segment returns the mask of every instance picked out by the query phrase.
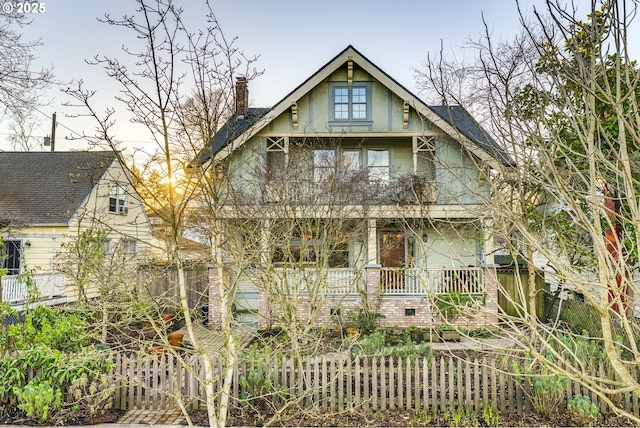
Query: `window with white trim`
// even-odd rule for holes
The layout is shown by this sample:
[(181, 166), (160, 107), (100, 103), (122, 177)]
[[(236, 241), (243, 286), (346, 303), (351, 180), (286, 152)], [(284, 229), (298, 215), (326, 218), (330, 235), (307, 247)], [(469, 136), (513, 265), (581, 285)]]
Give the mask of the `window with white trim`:
[(22, 270), (23, 240), (19, 239), (5, 239), (2, 243), (2, 251), (0, 254), (0, 267), (8, 270), (7, 275), (19, 275)]
[(138, 249), (138, 241), (135, 239), (127, 238), (123, 238), (120, 243), (121, 249), (121, 253), (124, 254), (136, 254)]
[(124, 187), (120, 185), (114, 185), (110, 187), (109, 200), (109, 212), (114, 214), (123, 215), (128, 215), (128, 196)]
[(101, 239), (102, 253), (106, 255), (111, 254), (112, 252), (112, 240), (109, 238), (103, 238), (105, 239)]

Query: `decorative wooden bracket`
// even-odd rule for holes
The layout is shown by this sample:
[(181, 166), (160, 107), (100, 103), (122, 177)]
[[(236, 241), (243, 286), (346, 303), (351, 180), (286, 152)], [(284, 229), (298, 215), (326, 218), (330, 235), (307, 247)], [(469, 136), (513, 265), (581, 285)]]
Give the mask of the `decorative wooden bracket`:
[(406, 130), (408, 129), (409, 109), (409, 104), (406, 100), (404, 103), (403, 110), (403, 129)]
[(291, 106), (292, 121), (293, 125), (293, 130), (297, 131), (298, 129), (298, 114), (297, 103), (293, 103)]
[(349, 59), (347, 64), (348, 66), (348, 71), (347, 69), (348, 74), (347, 76), (348, 82), (348, 86), (352, 86), (353, 80), (353, 63), (352, 59)]

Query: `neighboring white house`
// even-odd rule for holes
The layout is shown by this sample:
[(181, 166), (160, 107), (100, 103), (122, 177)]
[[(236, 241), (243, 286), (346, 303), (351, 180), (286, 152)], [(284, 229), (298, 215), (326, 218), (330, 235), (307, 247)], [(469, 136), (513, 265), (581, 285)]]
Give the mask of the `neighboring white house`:
[(83, 151), (79, 152), (0, 152), (0, 175), (2, 182), (0, 189), (0, 230), (3, 241), (1, 266), (8, 269), (8, 274), (2, 277), (2, 299), (19, 308), (24, 304), (25, 286), (18, 276), (27, 268), (35, 273), (34, 278), (43, 297), (49, 305), (77, 300), (76, 291), (64, 274), (57, 270), (64, 244), (73, 241), (85, 230), (104, 230), (107, 234), (103, 243), (105, 253), (117, 251), (134, 260), (146, 255), (151, 236), (151, 225), (138, 195), (133, 186), (125, 169), (121, 166), (113, 152), (105, 151)]

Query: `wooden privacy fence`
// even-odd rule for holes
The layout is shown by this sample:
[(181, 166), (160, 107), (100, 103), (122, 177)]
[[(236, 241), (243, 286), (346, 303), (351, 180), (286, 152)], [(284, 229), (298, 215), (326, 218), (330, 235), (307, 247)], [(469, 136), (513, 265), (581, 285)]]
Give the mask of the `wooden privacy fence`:
[[(177, 270), (169, 267), (161, 268), (155, 268), (143, 269), (139, 271), (140, 279), (146, 281), (146, 286), (144, 291), (153, 297), (159, 297), (163, 296), (178, 303), (179, 291), (177, 286), (178, 280)], [(187, 298), (189, 306), (192, 310), (199, 310), (203, 305), (208, 304), (208, 289), (209, 281), (207, 269), (185, 269), (184, 273), (187, 286)]]
[[(299, 406), (329, 411), (340, 411), (348, 409), (379, 410), (412, 410), (443, 411), (462, 407), (478, 412), (489, 406), (502, 413), (522, 414), (533, 410), (522, 383), (523, 379), (510, 373), (512, 359), (505, 357), (488, 356), (469, 360), (462, 360), (449, 355), (401, 358), (388, 356), (352, 358), (339, 354), (297, 359), (280, 356), (271, 358), (268, 363), (251, 361), (242, 362), (235, 367), (231, 393), (231, 404), (237, 406), (269, 402), (269, 407), (277, 408), (286, 401), (295, 399)], [(191, 408), (202, 409), (205, 405), (203, 361), (195, 356), (183, 357), (186, 365), (170, 354), (143, 357), (115, 353), (113, 357), (116, 390), (114, 407), (125, 410), (136, 409), (160, 410), (176, 408), (178, 399)], [(578, 393), (587, 396), (606, 414), (606, 404), (593, 393), (582, 388), (577, 382), (568, 381), (561, 409)], [(640, 410), (637, 398), (628, 393), (617, 397), (627, 410), (638, 415)], [(216, 392), (222, 383), (220, 376), (222, 366), (220, 360), (213, 360)], [(605, 375), (604, 367), (600, 367), (600, 374)]]

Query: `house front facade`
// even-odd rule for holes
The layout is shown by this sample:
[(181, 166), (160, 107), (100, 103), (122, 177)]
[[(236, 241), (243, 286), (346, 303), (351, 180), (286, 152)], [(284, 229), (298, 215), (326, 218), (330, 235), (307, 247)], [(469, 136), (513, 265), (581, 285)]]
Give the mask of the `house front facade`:
[[(26, 273), (38, 288), (38, 299), (48, 304), (57, 304), (78, 301), (79, 291), (73, 273), (78, 271), (77, 265), (82, 259), (81, 251), (90, 252), (89, 248), (73, 245), (80, 242), (80, 237), (97, 238), (105, 258), (118, 257), (134, 264), (148, 256), (151, 228), (149, 220), (125, 170), (119, 163), (115, 153), (107, 151), (79, 152), (0, 152), (0, 174), (3, 178), (3, 185), (0, 189), (0, 227), (2, 242), (1, 267), (8, 269), (2, 277), (2, 300), (19, 309), (23, 308), (28, 298)], [(87, 300), (96, 297), (98, 293), (96, 289), (89, 287), (82, 292)]]
[[(247, 81), (238, 79), (236, 112), (196, 160), (228, 187), (221, 218), (239, 251), (225, 251), (229, 266), (218, 266), (211, 270), (210, 321), (215, 326), (220, 305), (220, 279), (235, 288), (234, 308), (240, 321), (250, 321), (262, 327), (291, 322), (309, 322), (320, 327), (357, 310), (385, 315), (379, 322), (390, 327), (431, 326), (442, 322), (442, 312), (436, 308), (437, 297), (452, 294), (470, 296), (474, 304), (469, 306), (474, 317), (460, 317), (453, 323), (482, 326), (497, 320), (497, 286), (493, 257), (490, 173), (511, 163), (505, 152), (464, 110), (456, 106), (428, 106), (385, 73), (350, 45), (270, 109), (248, 108)], [(242, 262), (232, 257), (242, 253)]]

